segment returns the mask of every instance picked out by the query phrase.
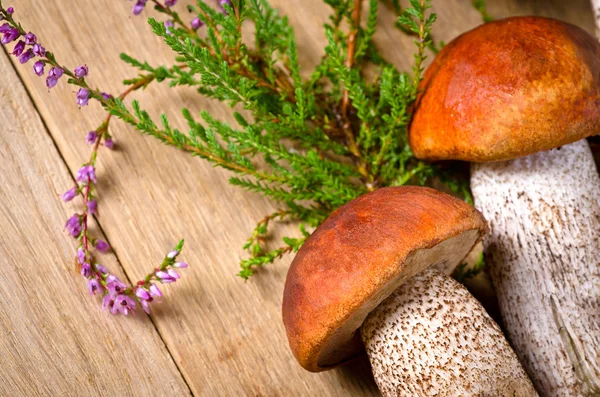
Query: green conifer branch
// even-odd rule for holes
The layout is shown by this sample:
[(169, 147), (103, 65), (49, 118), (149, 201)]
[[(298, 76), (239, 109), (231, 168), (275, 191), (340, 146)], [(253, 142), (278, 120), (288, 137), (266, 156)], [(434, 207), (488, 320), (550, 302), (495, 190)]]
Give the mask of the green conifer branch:
[[(398, 22), (416, 36), (415, 65), (411, 73), (400, 72), (384, 58), (372, 42), (377, 28), (378, 0), (369, 0), (366, 19), (361, 21), (363, 0), (325, 0), (332, 8), (332, 14), (324, 27), (327, 40), (324, 57), (307, 78), (302, 75), (295, 35), (286, 17), (282, 17), (264, 0), (234, 0), (226, 13), (218, 12), (201, 0), (192, 9), (206, 24), (206, 38), (195, 37), (182, 27), (167, 33), (163, 23), (150, 19), (151, 28), (177, 55), (178, 65), (171, 67), (155, 67), (122, 54), (122, 59), (141, 71), (140, 75), (124, 83), (140, 88), (152, 81), (166, 81), (171, 85), (195, 86), (199, 93), (231, 105), (237, 125), (230, 124), (201, 111), (198, 119), (185, 108), (182, 113), (189, 127), (186, 133), (172, 127), (164, 114), (157, 124), (135, 100), (129, 109), (119, 98), (105, 103), (109, 111), (144, 133), (231, 171), (230, 183), (266, 196), (279, 203), (280, 209), (260, 220), (244, 246), (251, 256), (241, 262), (240, 276), (246, 280), (259, 268), (272, 262), (289, 252), (296, 252), (309, 235), (305, 227), (317, 227), (336, 208), (366, 192), (379, 187), (411, 183), (425, 184), (434, 179), (444, 182), (453, 191), (463, 193), (466, 187), (451, 169), (445, 169), (415, 160), (407, 142), (407, 130), (410, 120), (410, 109), (417, 95), (427, 49), (432, 47), (431, 30), (436, 15), (430, 13), (431, 0), (411, 0), (411, 7), (401, 10)], [(299, 223), (299, 237), (284, 237), (282, 246), (271, 248), (267, 238), (271, 229), (282, 221)], [(248, 44), (242, 40), (243, 23), (255, 24), (254, 43)], [(364, 73), (365, 69), (375, 67), (375, 78), (372, 73)], [(245, 109), (243, 116), (237, 109)]]

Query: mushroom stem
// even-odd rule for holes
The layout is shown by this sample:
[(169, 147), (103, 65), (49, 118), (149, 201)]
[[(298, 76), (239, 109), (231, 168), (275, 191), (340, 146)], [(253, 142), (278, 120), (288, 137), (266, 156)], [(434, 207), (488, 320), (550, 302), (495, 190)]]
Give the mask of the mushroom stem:
[(361, 328), (361, 335), (371, 362), (373, 373), (380, 390), (384, 396), (512, 396), (538, 396), (532, 384), (497, 324), (490, 318), (481, 305), (462, 285), (434, 269), (428, 269), (415, 276), (400, 287), (374, 310), (369, 315)]
[(591, 0), (591, 4), (593, 11), (595, 20), (596, 30), (596, 36), (600, 41), (600, 0)]
[(484, 240), (487, 257), (508, 337), (539, 392), (546, 396), (598, 396), (600, 392), (600, 179), (588, 143), (582, 140), (560, 148), (505, 162), (476, 164), (472, 166), (471, 185), (476, 205), (489, 221), (491, 231)]

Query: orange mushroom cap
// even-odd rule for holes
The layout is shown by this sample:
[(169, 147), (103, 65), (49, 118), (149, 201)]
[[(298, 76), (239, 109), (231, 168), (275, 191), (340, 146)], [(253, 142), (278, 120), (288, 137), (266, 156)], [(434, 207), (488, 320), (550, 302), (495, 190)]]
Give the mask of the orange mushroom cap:
[(355, 199), (335, 211), (307, 240), (296, 256), (288, 272), (284, 292), (282, 312), (290, 346), (299, 363), (307, 370), (318, 371), (328, 369), (354, 357), (363, 350), (357, 330), (370, 312), (399, 286), (416, 274), (432, 265), (447, 273), (452, 272), (486, 231), (486, 223), (482, 215), (474, 208), (461, 200), (429, 188), (412, 186), (383, 188)]
[(585, 31), (573, 25), (553, 19), (538, 17), (514, 17), (482, 25), (456, 38), (443, 48), (425, 73), (409, 132), (409, 142), (417, 158), (428, 160), (446, 160), (450, 159), (480, 162), (512, 159), (568, 144), (600, 132), (600, 43)]

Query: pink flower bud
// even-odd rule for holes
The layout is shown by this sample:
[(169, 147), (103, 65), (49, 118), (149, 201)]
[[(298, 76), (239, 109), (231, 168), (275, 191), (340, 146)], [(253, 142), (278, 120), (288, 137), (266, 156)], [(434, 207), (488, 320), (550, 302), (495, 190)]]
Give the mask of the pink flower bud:
[(87, 65), (80, 65), (82, 66), (78, 66), (74, 71), (75, 76), (79, 78), (82, 78), (87, 76), (88, 74), (88, 69)]
[(43, 61), (38, 61), (34, 63), (33, 68), (35, 74), (39, 76), (42, 76), (44, 73), (44, 69), (45, 65)]
[(78, 188), (74, 187), (62, 194), (61, 199), (65, 202), (71, 201), (77, 194), (77, 189)]
[(105, 253), (109, 251), (110, 250), (110, 246), (105, 241), (98, 239), (95, 246), (97, 250), (103, 253)]

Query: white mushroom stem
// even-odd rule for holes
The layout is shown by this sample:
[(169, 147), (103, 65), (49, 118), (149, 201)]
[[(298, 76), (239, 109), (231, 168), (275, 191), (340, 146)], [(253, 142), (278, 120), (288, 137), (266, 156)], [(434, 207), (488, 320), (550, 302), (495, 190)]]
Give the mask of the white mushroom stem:
[(525, 372), (498, 326), (489, 316), (478, 301), (461, 285), (454, 280), (433, 269), (429, 269), (414, 277), (404, 284), (370, 313), (361, 328), (361, 335), (371, 362), (374, 377), (383, 396), (462, 396), (529, 397), (538, 395)]
[(600, 38), (600, 0), (591, 0), (591, 4), (594, 14), (595, 21), (596, 27), (596, 36), (599, 40)]
[(584, 140), (557, 149), (506, 162), (472, 165), (471, 185), (476, 205), (489, 222), (491, 230), (484, 242), (487, 257), (508, 337), (541, 395), (554, 397), (565, 396), (600, 396), (600, 180), (588, 143)]

